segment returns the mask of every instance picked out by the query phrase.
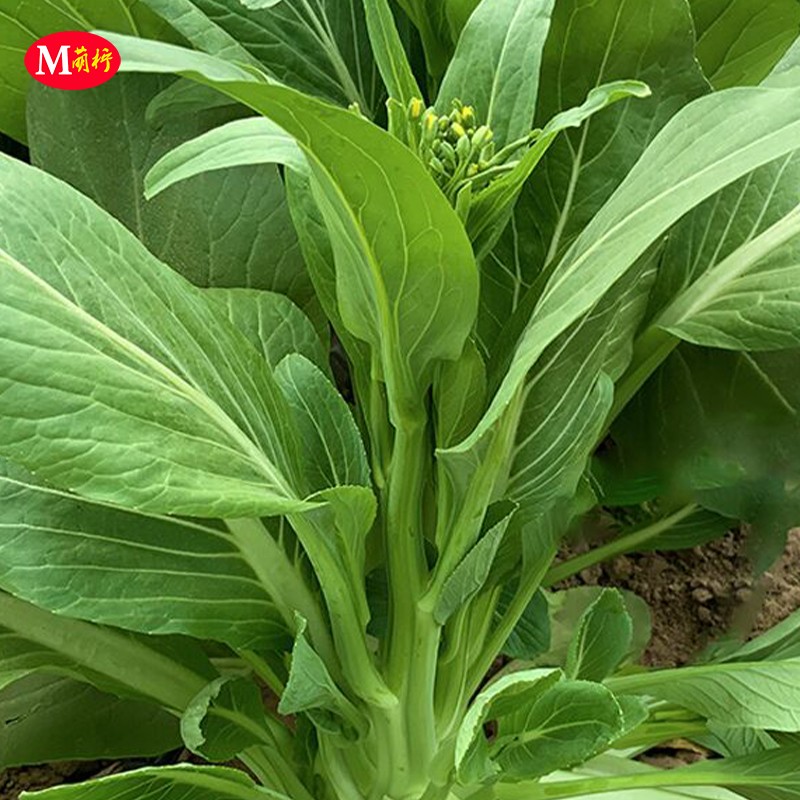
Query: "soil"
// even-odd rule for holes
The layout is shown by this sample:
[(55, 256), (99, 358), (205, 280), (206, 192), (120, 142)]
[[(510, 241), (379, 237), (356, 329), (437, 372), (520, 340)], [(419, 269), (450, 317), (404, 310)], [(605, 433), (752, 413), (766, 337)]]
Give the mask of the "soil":
[[(633, 591), (649, 602), (653, 617), (653, 637), (643, 661), (650, 666), (671, 667), (687, 663), (713, 640), (732, 630), (744, 639), (772, 626), (800, 607), (800, 528), (790, 533), (785, 554), (768, 573), (756, 579), (746, 556), (746, 538), (741, 532), (732, 532), (721, 539), (701, 547), (665, 554), (656, 552), (619, 557), (605, 564), (589, 568), (560, 585), (608, 585)], [(64, 783), (73, 783), (142, 766), (147, 762), (116, 761), (112, 762), (74, 762), (10, 769), (0, 773), (0, 800), (17, 800), (20, 792), (37, 790)], [(707, 753), (690, 742), (676, 741), (650, 751), (642, 759), (667, 769), (706, 758)], [(189, 753), (179, 751), (161, 759), (158, 763), (174, 763), (188, 759)], [(569, 552), (581, 552), (582, 547), (572, 547)]]
[(701, 547), (669, 553), (657, 552), (623, 556), (585, 570), (561, 586), (606, 585), (631, 590), (648, 602), (652, 610), (653, 637), (643, 660), (648, 666), (671, 667), (687, 663), (712, 641), (728, 632), (743, 639), (770, 628), (800, 607), (800, 528), (790, 532), (784, 554), (769, 572), (756, 578), (746, 555), (746, 538), (742, 532), (731, 532), (724, 537)]

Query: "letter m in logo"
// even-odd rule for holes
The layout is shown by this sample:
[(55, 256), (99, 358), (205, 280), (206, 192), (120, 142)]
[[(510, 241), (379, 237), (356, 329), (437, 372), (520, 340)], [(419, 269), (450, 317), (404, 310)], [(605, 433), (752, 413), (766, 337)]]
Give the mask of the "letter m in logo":
[(59, 49), (54, 59), (47, 46), (40, 44), (38, 46), (39, 54), (38, 71), (34, 74), (39, 75), (45, 75), (43, 66), (46, 65), (49, 71), (50, 75), (54, 75), (60, 61), (61, 69), (59, 75), (71, 75), (68, 62), (69, 54), (69, 45), (62, 45)]

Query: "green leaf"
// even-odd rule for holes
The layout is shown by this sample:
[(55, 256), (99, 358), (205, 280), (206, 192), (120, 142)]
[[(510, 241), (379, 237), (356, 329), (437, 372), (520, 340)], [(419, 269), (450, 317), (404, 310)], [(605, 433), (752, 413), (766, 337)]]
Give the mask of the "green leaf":
[(505, 781), (522, 780), (545, 775), (558, 769), (565, 769), (584, 762), (604, 749), (624, 732), (624, 720), (621, 708), (613, 694), (602, 685), (585, 681), (562, 681), (548, 689), (532, 703), (521, 702), (516, 710), (498, 719), (497, 737), (490, 746), (491, 756)]
[(343, 694), (331, 677), (324, 663), (308, 642), (305, 634), (306, 622), (302, 618), (298, 618), (297, 634), (292, 652), (292, 661), (287, 684), (280, 700), (279, 711), (283, 714), (295, 714), (304, 711), (320, 729), (334, 733), (344, 733), (351, 738), (359, 728), (363, 728), (363, 721), (360, 714)]
[(734, 86), (758, 84), (769, 72), (800, 33), (800, 8), (794, 0), (690, 0), (697, 38), (697, 56), (709, 80), (717, 90)]
[(601, 681), (613, 673), (630, 651), (633, 635), (633, 622), (626, 609), (623, 596), (619, 591), (607, 588), (583, 614), (568, 650), (565, 671), (568, 677), (592, 681)]
[(751, 727), (780, 731), (800, 731), (800, 657), (778, 661), (726, 663), (651, 672), (609, 679), (605, 684), (616, 693), (645, 695), (677, 704), (711, 720), (732, 727)]
[(197, 638), (223, 641), (236, 648), (265, 650), (286, 644), (286, 629), (269, 595), (249, 563), (256, 555), (223, 531), (188, 520), (146, 516), (83, 500), (52, 488), (0, 459), (0, 587), (49, 611), (151, 634), (183, 633)]
[(764, 633), (756, 637), (721, 660), (728, 662), (751, 661), (781, 661), (787, 659), (800, 658), (800, 611), (797, 611)]
[(658, 326), (683, 339), (706, 346), (755, 351), (796, 347), (800, 344), (800, 291), (797, 287), (800, 276), (800, 206), (706, 271), (699, 279), (675, 299), (656, 322)]
[(453, 99), (475, 106), (478, 120), (492, 129), (499, 145), (503, 146), (527, 135), (531, 130), (536, 107), (541, 59), (549, 29), (554, 0), (532, 3), (522, 0), (483, 0), (473, 12), (460, 36), (456, 51), (440, 87), (436, 107), (439, 113), (448, 113)]
[(258, 727), (263, 727), (265, 714), (260, 690), (256, 684), (245, 678), (223, 678), (211, 682), (196, 696), (185, 710), (181, 718), (181, 732), (184, 743), (192, 752), (212, 762), (230, 761), (247, 748), (264, 742), (264, 736), (258, 734)]
[(355, 102), (370, 116), (376, 109), (380, 95), (378, 75), (372, 56), (360, 0), (310, 0), (306, 3), (280, 3), (273, 8), (249, 9), (237, 0), (146, 0), (146, 4), (159, 14), (196, 47), (219, 58), (242, 63), (259, 64), (272, 77), (290, 86), (344, 105)]
[[(512, 785), (497, 785), (495, 795), (500, 800), (541, 800), (568, 797), (586, 797), (600, 793), (617, 794), (648, 800), (691, 797), (700, 800), (734, 800), (729, 790), (752, 800), (798, 800), (800, 789), (796, 767), (800, 756), (800, 749), (796, 746), (788, 746), (740, 758), (710, 759), (688, 766), (670, 770), (658, 769), (622, 758), (606, 757), (582, 773), (591, 777), (568, 775), (559, 776), (562, 780)], [(725, 787), (715, 789), (702, 787)]]
[[(177, 146), (230, 118), (228, 111), (218, 111), (166, 116), (157, 126), (146, 119), (148, 106), (171, 81), (166, 76), (120, 75), (102, 87), (80, 92), (66, 92), (37, 85), (30, 93), (28, 113), (32, 162), (77, 188), (123, 222), (151, 252), (197, 285), (267, 289), (286, 294), (304, 309), (314, 304), (314, 293), (290, 221), (283, 183), (276, 167), (265, 162), (197, 176), (168, 189), (154, 199), (144, 202), (145, 175)], [(69, 130), (70, 146), (65, 149), (62, 133)], [(106, 144), (112, 140), (118, 143), (112, 149)], [(204, 86), (215, 98), (221, 96)]]
[[(333, 108), (285, 88), (252, 81), (218, 83), (220, 89), (266, 115), (295, 137), (311, 163), (316, 197), (330, 232), (337, 264), (336, 287), (340, 314), (350, 333), (371, 345), (375, 370), (386, 379), (394, 420), (417, 414), (437, 361), (458, 358), (474, 319), (478, 290), (477, 271), (467, 238), (457, 216), (419, 160), (397, 140), (355, 114)], [(205, 59), (187, 50), (115, 36), (114, 41), (125, 55), (126, 68), (200, 73), (215, 81)], [(369, 203), (365, 204), (364, 187), (368, 187)]]
[[(551, 638), (551, 628), (548, 602), (544, 592), (538, 591), (521, 616), (503, 647), (503, 654), (515, 659), (532, 660), (549, 649)], [(498, 604), (496, 612), (500, 619), (506, 611), (509, 603), (513, 596), (513, 592), (504, 591)]]
[(156, 756), (177, 748), (181, 742), (177, 721), (174, 716), (152, 704), (136, 700), (118, 698), (67, 677), (40, 675), (29, 675), (0, 691), (0, 718), (4, 723), (0, 729), (0, 769), (16, 766), (68, 760), (95, 759), (109, 759)]
[(639, 81), (626, 81), (622, 80), (596, 87), (589, 92), (582, 104), (556, 114), (543, 128), (535, 141), (511, 171), (495, 180), (472, 199), (467, 224), (467, 228), (476, 253), (481, 260), (487, 256), (501, 236), (511, 216), (516, 202), (527, 181), (560, 133), (565, 130), (579, 127), (593, 115), (622, 100), (630, 98), (643, 98), (651, 95), (647, 85)]
[(273, 370), (289, 354), (300, 354), (322, 370), (328, 371), (328, 357), (317, 333), (308, 317), (286, 296), (272, 292), (246, 289), (209, 289), (204, 293), (227, 317), (230, 321), (262, 355)]
[(516, 508), (512, 506), (503, 517), (487, 530), (444, 583), (434, 611), (434, 618), (438, 625), (444, 625), (449, 618), (481, 590), (489, 576), (497, 552)]
[(371, 486), (370, 473), (366, 454), (359, 430), (345, 401), (333, 385), (317, 366), (299, 354), (290, 354), (282, 360), (275, 371), (275, 378), (292, 410), (303, 444), (299, 458), (309, 494), (336, 486)]
[(236, 120), (215, 128), (180, 145), (159, 159), (148, 172), (145, 181), (145, 193), (149, 200), (172, 185), (200, 174), (242, 166), (261, 164), (280, 164), (302, 172), (307, 170), (305, 159), (295, 140), (270, 120), (261, 117)]
[[(549, 650), (533, 659), (536, 664), (552, 666), (565, 666), (569, 659), (569, 653), (577, 628), (588, 612), (599, 599), (605, 590), (601, 587), (577, 587), (567, 590), (545, 593), (550, 610), (550, 625), (552, 633)], [(652, 629), (650, 610), (646, 602), (633, 593), (625, 590), (621, 591), (626, 613), (633, 623), (631, 642), (622, 657), (627, 662), (635, 662), (640, 658), (650, 641)]]
[(375, 60), (390, 97), (399, 101), (406, 107), (415, 98), (421, 99), (423, 95), (416, 81), (396, 25), (388, 0), (363, 0), (365, 18)]
[(0, 0), (0, 39), (4, 43), (0, 60), (0, 130), (21, 142), (26, 142), (25, 104), (30, 78), (24, 66), (24, 54), (37, 39), (54, 32), (69, 30), (91, 30), (100, 28), (152, 38), (170, 38), (166, 26), (137, 0), (110, 0), (99, 4), (91, 0), (52, 0), (43, 6), (36, 0)]
[(455, 753), (455, 765), (461, 780), (471, 782), (481, 781), (498, 770), (489, 758), (489, 744), (484, 732), (484, 726), (487, 722), (513, 712), (515, 708), (531, 706), (564, 676), (557, 670), (538, 669), (520, 671), (499, 677), (478, 694), (465, 715), (458, 732)]
[[(549, 344), (597, 302), (680, 217), (720, 189), (758, 167), (792, 151), (800, 144), (800, 92), (795, 90), (741, 89), (722, 92), (697, 100), (677, 114), (660, 133), (614, 195), (588, 225), (554, 271), (519, 342), (508, 371), (489, 408), (471, 436), (452, 450), (459, 452), (470, 450), (499, 418), (515, 396), (530, 370)], [(597, 262), (605, 265), (601, 271), (594, 268)]]
[(257, 785), (245, 772), (228, 768), (183, 764), (169, 767), (155, 767), (104, 777), (84, 783), (60, 786), (34, 793), (24, 793), (30, 800), (113, 800), (126, 796), (135, 797), (140, 800), (289, 800), (286, 796)]
[(440, 367), (434, 382), (434, 404), (436, 408), (436, 430), (437, 442), (440, 447), (446, 447), (459, 441), (471, 431), (485, 409), (487, 390), (486, 369), (480, 353), (474, 342), (469, 339), (461, 356), (457, 361), (444, 361)]
[[(591, 92), (604, 83), (634, 79), (646, 82), (653, 96), (624, 101), (584, 121), (580, 128), (567, 130), (554, 141), (525, 185), (516, 207), (513, 223), (506, 228), (500, 243), (482, 265), (482, 305), (479, 317), (479, 335), (484, 348), (491, 352), (501, 329), (537, 279), (549, 274), (575, 239), (621, 183), (655, 135), (683, 105), (707, 91), (707, 85), (695, 58), (690, 15), (685, 0), (600, 0), (590, 3), (579, 0), (559, 0), (555, 7), (550, 32), (543, 57), (536, 125), (542, 127), (566, 108), (579, 106)], [(519, 310), (526, 320), (532, 309)]]
[(35, 471), (45, 480), (96, 499), (149, 511), (214, 516), (254, 516), (304, 508), (288, 484), (292, 435), (287, 408), (266, 364), (241, 335), (208, 305), (201, 293), (153, 258), (127, 230), (69, 187), (39, 171), (7, 158), (1, 160), (0, 217), (5, 221), (0, 238), (0, 271), (4, 287), (0, 334), (5, 343), (0, 358), (0, 384), (9, 421), (0, 432), (0, 453)]

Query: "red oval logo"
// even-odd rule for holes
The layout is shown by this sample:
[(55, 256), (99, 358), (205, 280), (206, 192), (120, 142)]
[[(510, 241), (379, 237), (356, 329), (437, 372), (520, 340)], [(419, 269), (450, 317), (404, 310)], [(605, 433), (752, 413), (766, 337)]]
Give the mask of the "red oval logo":
[(27, 50), (24, 61), (26, 69), (34, 79), (49, 87), (67, 90), (81, 90), (95, 87), (107, 81), (114, 76), (120, 67), (121, 59), (117, 48), (109, 41), (103, 37), (92, 33), (79, 31), (64, 31), (54, 33), (40, 38)]

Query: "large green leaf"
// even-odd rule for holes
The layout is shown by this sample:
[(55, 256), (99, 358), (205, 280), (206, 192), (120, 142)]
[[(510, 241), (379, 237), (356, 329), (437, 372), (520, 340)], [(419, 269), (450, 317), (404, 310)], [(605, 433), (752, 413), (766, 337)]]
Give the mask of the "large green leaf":
[(5, 342), (0, 359), (7, 422), (0, 432), (0, 452), (63, 488), (143, 510), (204, 516), (248, 516), (302, 508), (289, 484), (293, 435), (286, 406), (264, 360), (231, 325), (189, 284), (151, 256), (129, 232), (72, 189), (39, 171), (7, 158), (0, 161), (0, 202), (3, 297), (0, 336)]
[(31, 675), (16, 682), (0, 691), (0, 717), (4, 722), (0, 730), (0, 769), (21, 765), (80, 759), (110, 759), (160, 755), (181, 745), (177, 718), (154, 705), (136, 700), (116, 698), (65, 676)]
[(641, 673), (609, 679), (606, 683), (615, 693), (645, 695), (677, 704), (716, 722), (733, 727), (750, 727), (781, 731), (800, 731), (800, 657), (777, 661), (719, 663), (708, 665)]
[(320, 339), (311, 322), (291, 300), (284, 295), (272, 292), (246, 289), (208, 289), (204, 294), (223, 311), (234, 326), (243, 333), (254, 347), (261, 352), (269, 365), (275, 369), (284, 357), (291, 354), (300, 354), (323, 370), (328, 370), (328, 357)]
[[(423, 394), (431, 382), (435, 362), (458, 357), (473, 323), (478, 291), (477, 272), (468, 240), (458, 217), (423, 166), (401, 143), (355, 114), (331, 107), (288, 89), (253, 80), (223, 82), (217, 87), (269, 117), (294, 136), (311, 162), (316, 195), (330, 232), (337, 264), (337, 299), (344, 323), (354, 336), (371, 344), (375, 369), (386, 381), (395, 420), (418, 415)], [(178, 48), (116, 36), (114, 40), (124, 54), (128, 68), (205, 74), (214, 83), (208, 59)], [(219, 74), (222, 66), (212, 65)]]
[(697, 38), (697, 56), (711, 83), (718, 89), (741, 85), (755, 85), (763, 79), (800, 34), (800, 6), (793, 0), (690, 0)]
[[(144, 198), (145, 175), (162, 156), (184, 142), (229, 119), (228, 113), (212, 111), (171, 117), (157, 126), (146, 121), (147, 106), (171, 81), (164, 76), (118, 75), (115, 80), (95, 89), (81, 92), (65, 92), (37, 85), (29, 97), (28, 115), (32, 162), (74, 186), (119, 219), (156, 255), (197, 285), (270, 289), (287, 295), (303, 308), (313, 303), (314, 295), (288, 214), (283, 183), (276, 167), (265, 163), (194, 177), (150, 200)], [(65, 148), (63, 135), (69, 135), (69, 146)]]
[(142, 515), (83, 500), (44, 485), (24, 471), (0, 460), (0, 587), (43, 608), (75, 617), (150, 634), (181, 633), (199, 638), (222, 641), (241, 649), (266, 650), (286, 643), (286, 629), (267, 591), (249, 563), (258, 556), (225, 531), (188, 521)]
[(526, 0), (483, 0), (471, 16), (459, 39), (456, 51), (440, 87), (436, 105), (439, 113), (449, 113), (451, 101), (456, 98), (475, 107), (478, 120), (492, 128), (499, 146), (503, 146), (528, 134), (532, 127), (537, 98), (541, 60), (555, 0), (531, 3)]
[(690, 287), (680, 294), (659, 318), (656, 324), (674, 335), (697, 344), (731, 349), (755, 351), (783, 349), (800, 346), (800, 205), (775, 224), (708, 270)]
[(153, 38), (171, 38), (168, 28), (138, 0), (108, 0), (99, 4), (93, 0), (51, 0), (44, 5), (36, 0), (1, 0), (0, 5), (0, 39), (3, 43), (0, 60), (0, 130), (22, 142), (26, 141), (25, 107), (26, 93), (31, 81), (24, 65), (24, 54), (37, 39), (54, 32), (68, 30), (91, 30), (100, 28)]
[(555, 8), (548, 40), (544, 52), (536, 124), (541, 127), (566, 108), (579, 106), (590, 91), (604, 83), (630, 79), (643, 80), (651, 89), (652, 97), (627, 100), (584, 121), (580, 128), (566, 131), (553, 143), (527, 184), (517, 206), (513, 224), (507, 228), (501, 242), (482, 266), (482, 305), (478, 330), (483, 344), (490, 349), (506, 320), (517, 307), (523, 295), (541, 273), (551, 271), (559, 259), (625, 177), (653, 137), (682, 106), (705, 91), (706, 84), (694, 58), (690, 16), (684, 0), (598, 0), (589, 4), (580, 0), (559, 0)]
[(515, 396), (531, 368), (549, 344), (594, 305), (679, 218), (715, 192), (753, 170), (796, 149), (800, 143), (800, 91), (777, 89), (736, 89), (701, 98), (682, 110), (666, 125), (613, 196), (581, 234), (554, 271), (517, 346), (510, 366), (486, 414), (468, 439), (455, 448), (459, 451), (469, 450), (498, 419)]
[(123, 797), (134, 797), (138, 800), (289, 800), (286, 796), (257, 785), (245, 772), (228, 768), (184, 764), (170, 767), (148, 768), (101, 778), (85, 783), (60, 786), (27, 795), (32, 800), (116, 800)]
[(358, 102), (364, 113), (371, 114), (376, 111), (381, 92), (379, 76), (372, 57), (361, 0), (312, 0), (302, 3), (280, 3), (272, 8), (249, 9), (239, 0), (145, 0), (146, 4), (159, 14), (196, 47), (210, 54), (234, 61), (260, 64), (274, 78), (298, 89), (343, 104)]

